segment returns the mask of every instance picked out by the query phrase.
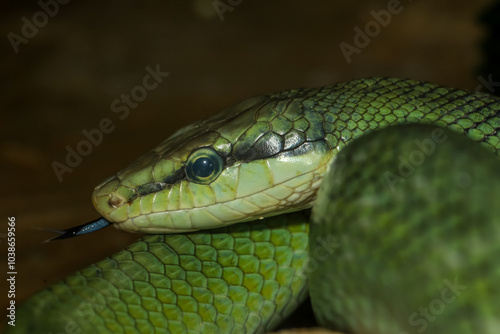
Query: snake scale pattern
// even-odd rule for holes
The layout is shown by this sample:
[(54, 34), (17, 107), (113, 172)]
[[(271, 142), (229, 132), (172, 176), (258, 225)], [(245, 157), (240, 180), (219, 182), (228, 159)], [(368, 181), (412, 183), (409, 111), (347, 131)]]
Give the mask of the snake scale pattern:
[[(500, 99), (484, 94), (476, 94), (423, 82), (396, 78), (370, 78), (351, 81), (315, 89), (294, 89), (248, 99), (208, 119), (180, 130), (137, 161), (96, 187), (92, 200), (100, 214), (117, 228), (132, 232), (158, 233), (141, 239), (127, 248), (62, 280), (33, 296), (18, 309), (19, 323), (11, 332), (20, 333), (262, 333), (272, 330), (308, 296), (308, 275), (319, 276), (325, 273), (315, 269), (319, 257), (335, 258), (338, 238), (331, 237), (331, 230), (320, 229), (309, 236), (310, 211), (332, 160), (352, 143), (388, 126), (418, 123), (447, 128), (480, 143), (487, 155), (496, 156), (500, 151)], [(340, 304), (319, 317), (325, 325), (359, 333), (388, 333), (397, 327), (380, 326), (363, 319), (372, 311), (363, 300), (346, 306)], [(332, 201), (345, 195), (330, 196), (325, 193), (316, 200), (324, 204), (313, 209), (321, 226), (334, 224), (336, 212), (326, 208), (340, 208)], [(327, 309), (325, 299), (332, 300), (324, 285), (336, 279), (329, 270), (329, 278), (316, 279), (311, 293), (325, 297), (314, 307)], [(354, 181), (363, 177), (363, 167), (383, 158), (366, 139), (362, 147), (369, 147), (362, 156), (376, 156), (357, 165)], [(336, 299), (350, 298), (344, 291), (353, 291), (354, 278), (340, 275), (343, 279), (334, 295)], [(356, 218), (356, 206), (351, 202), (340, 205), (351, 208), (338, 216), (363, 222), (362, 213)], [(341, 311), (358, 318), (361, 327), (352, 326)], [(351, 194), (370, 187), (363, 182), (351, 182), (359, 185)], [(392, 307), (375, 313), (382, 317), (394, 311)], [(387, 146), (381, 145), (375, 149), (384, 150)], [(335, 184), (343, 184), (339, 176)]]

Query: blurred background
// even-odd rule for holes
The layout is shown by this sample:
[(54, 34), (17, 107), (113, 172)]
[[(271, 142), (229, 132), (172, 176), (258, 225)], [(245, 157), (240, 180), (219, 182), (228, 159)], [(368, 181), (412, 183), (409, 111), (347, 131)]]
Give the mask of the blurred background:
[[(0, 23), (2, 35), (0, 109), (2, 113), (0, 151), (2, 185), (0, 210), (3, 228), (0, 233), (2, 271), (7, 272), (6, 217), (16, 217), (16, 303), (65, 276), (123, 248), (139, 237), (110, 228), (88, 236), (44, 244), (51, 234), (35, 229), (40, 227), (62, 229), (89, 221), (98, 217), (89, 198), (93, 188), (166, 138), (179, 128), (250, 96), (288, 88), (320, 86), (362, 77), (377, 76), (407, 77), (465, 89), (487, 91), (478, 77), (480, 68), (489, 61), (480, 46), (489, 39), (489, 30), (478, 18), (491, 17), (493, 1), (441, 0), (402, 0), (393, 14), (381, 24), (371, 24), (368, 38), (355, 37), (369, 22), (377, 22), (373, 13), (386, 9), (395, 0), (325, 1), (253, 1), (203, 0), (167, 1), (68, 1), (42, 0), (43, 6), (35, 1), (4, 1)], [(53, 166), (55, 161), (65, 166), (68, 147), (75, 150), (85, 137), (82, 131), (96, 129), (104, 118), (110, 119), (113, 128), (72, 169), (57, 176)], [(141, 90), (145, 75), (156, 69), (170, 74), (158, 77), (162, 80), (153, 90)], [(126, 115), (111, 106), (127, 106), (123, 96), (132, 92), (141, 100)], [(8, 301), (6, 289), (0, 295), (2, 313)]]

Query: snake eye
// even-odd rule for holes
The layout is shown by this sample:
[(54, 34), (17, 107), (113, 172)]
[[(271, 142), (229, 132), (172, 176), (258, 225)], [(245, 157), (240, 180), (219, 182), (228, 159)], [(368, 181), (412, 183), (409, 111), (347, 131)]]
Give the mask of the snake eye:
[(214, 181), (220, 174), (223, 168), (223, 161), (220, 155), (211, 149), (205, 148), (201, 148), (191, 153), (186, 163), (186, 173), (189, 180), (195, 183), (204, 184), (208, 184)]

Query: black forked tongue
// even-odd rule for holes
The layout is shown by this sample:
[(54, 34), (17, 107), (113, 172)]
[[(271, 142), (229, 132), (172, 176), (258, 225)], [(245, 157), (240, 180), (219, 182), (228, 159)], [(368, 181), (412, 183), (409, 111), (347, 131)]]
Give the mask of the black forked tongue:
[(49, 231), (58, 234), (58, 236), (49, 239), (43, 242), (46, 243), (54, 240), (70, 238), (90, 233), (103, 229), (112, 224), (102, 217), (88, 223), (66, 229), (65, 230), (49, 229), (44, 228), (41, 230)]

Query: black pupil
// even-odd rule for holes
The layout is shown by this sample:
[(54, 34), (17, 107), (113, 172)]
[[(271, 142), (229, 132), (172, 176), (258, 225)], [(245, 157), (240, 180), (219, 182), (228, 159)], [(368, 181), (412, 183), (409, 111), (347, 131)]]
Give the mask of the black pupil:
[(209, 176), (214, 172), (215, 168), (214, 164), (211, 159), (204, 157), (198, 159), (194, 162), (192, 167), (193, 169), (194, 174), (198, 176), (199, 177), (207, 177)]

